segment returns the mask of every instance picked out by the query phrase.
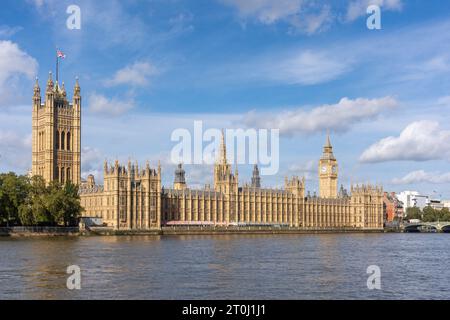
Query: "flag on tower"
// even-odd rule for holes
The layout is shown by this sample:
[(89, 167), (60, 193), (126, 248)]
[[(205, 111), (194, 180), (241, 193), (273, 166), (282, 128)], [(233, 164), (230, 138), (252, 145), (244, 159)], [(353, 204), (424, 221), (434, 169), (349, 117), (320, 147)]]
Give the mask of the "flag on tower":
[(67, 58), (66, 57), (66, 56), (61, 50), (57, 50), (57, 57), (63, 59)]

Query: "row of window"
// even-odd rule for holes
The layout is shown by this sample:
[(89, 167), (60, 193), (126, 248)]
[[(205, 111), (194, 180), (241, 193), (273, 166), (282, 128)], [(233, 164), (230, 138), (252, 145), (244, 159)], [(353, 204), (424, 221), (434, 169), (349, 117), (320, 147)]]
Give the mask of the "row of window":
[[(126, 222), (127, 220), (127, 212), (124, 210), (120, 210), (119, 213), (119, 218), (122, 222)], [(156, 212), (155, 210), (151, 210), (150, 213), (150, 221), (156, 221)], [(107, 213), (107, 217), (109, 214), (110, 213)], [(111, 214), (112, 215), (113, 215), (112, 211)]]
[(38, 133), (38, 151), (43, 151), (45, 146), (45, 133), (46, 132), (42, 131)]
[[(107, 181), (105, 182), (106, 190), (110, 190), (114, 189), (116, 185), (114, 182), (114, 180), (112, 181)], [(119, 188), (122, 190), (127, 190), (127, 181), (125, 180), (121, 180), (119, 183)], [(147, 190), (143, 186), (141, 190), (139, 190), (140, 185), (139, 182), (136, 182), (136, 185), (132, 186), (132, 190), (134, 191), (136, 189), (140, 191), (144, 192)], [(155, 190), (156, 188), (157, 190), (157, 184), (153, 182), (151, 184), (151, 189)]]
[(71, 133), (62, 131), (61, 134), (58, 129), (56, 132), (56, 139), (55, 137), (56, 143), (56, 149), (59, 150), (65, 150), (70, 151), (71, 149)]
[(64, 183), (68, 181), (72, 181), (71, 172), (71, 168), (62, 168), (56, 167), (56, 180), (57, 180), (62, 183)]

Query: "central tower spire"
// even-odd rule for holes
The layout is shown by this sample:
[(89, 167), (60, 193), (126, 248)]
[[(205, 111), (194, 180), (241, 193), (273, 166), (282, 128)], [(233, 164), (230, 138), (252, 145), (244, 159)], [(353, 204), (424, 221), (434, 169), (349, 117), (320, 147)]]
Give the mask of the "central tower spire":
[(333, 148), (330, 139), (330, 135), (328, 130), (325, 144), (323, 148), (323, 154), (319, 162), (319, 185), (320, 197), (325, 198), (336, 198), (338, 194), (337, 186), (338, 180), (338, 166), (337, 161), (333, 153)]
[(223, 128), (222, 130), (221, 143), (220, 147), (219, 162), (221, 164), (227, 164), (227, 156), (225, 138), (225, 134)]
[(334, 154), (333, 153), (333, 149), (330, 138), (330, 134), (328, 130), (325, 144), (323, 148), (323, 154), (322, 159), (328, 159), (335, 160)]

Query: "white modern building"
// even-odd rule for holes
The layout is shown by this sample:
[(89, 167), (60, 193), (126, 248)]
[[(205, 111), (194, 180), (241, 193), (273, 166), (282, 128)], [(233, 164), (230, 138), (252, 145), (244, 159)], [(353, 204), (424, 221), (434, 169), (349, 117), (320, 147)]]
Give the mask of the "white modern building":
[(444, 204), (441, 200), (437, 199), (430, 199), (429, 204), (433, 209), (438, 210), (442, 210), (444, 208)]
[(444, 206), (444, 208), (446, 208), (450, 209), (450, 200), (443, 200), (442, 202)]
[(430, 205), (430, 197), (426, 195), (423, 195), (416, 191), (404, 191), (398, 194), (397, 193), (397, 197), (402, 203), (403, 201), (405, 213), (407, 208), (413, 207), (417, 207), (421, 209), (421, 210), (426, 207)]

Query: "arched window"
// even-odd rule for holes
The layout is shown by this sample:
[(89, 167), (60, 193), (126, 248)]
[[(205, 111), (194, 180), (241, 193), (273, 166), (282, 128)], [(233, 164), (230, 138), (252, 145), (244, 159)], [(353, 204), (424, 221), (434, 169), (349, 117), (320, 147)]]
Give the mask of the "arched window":
[(56, 140), (55, 138), (56, 142), (56, 149), (58, 150), (60, 146), (60, 137), (59, 130), (57, 130), (56, 133)]
[(63, 168), (61, 168), (61, 181), (60, 179), (61, 183), (63, 183), (65, 182), (65, 169)]
[(67, 134), (67, 150), (69, 150), (70, 152), (71, 148), (71, 135), (69, 131)]
[(55, 180), (58, 180), (59, 182), (59, 168), (57, 165), (56, 170), (56, 175)]
[(65, 134), (64, 130), (61, 134), (61, 150), (64, 150), (65, 148)]
[(67, 168), (67, 173), (66, 177), (67, 181), (71, 181), (72, 180), (71, 177), (71, 169), (69, 168)]

